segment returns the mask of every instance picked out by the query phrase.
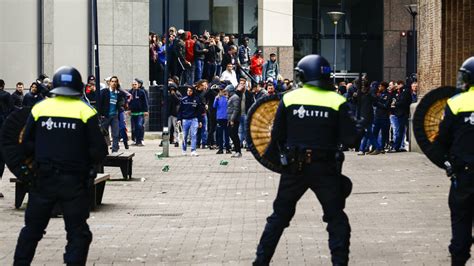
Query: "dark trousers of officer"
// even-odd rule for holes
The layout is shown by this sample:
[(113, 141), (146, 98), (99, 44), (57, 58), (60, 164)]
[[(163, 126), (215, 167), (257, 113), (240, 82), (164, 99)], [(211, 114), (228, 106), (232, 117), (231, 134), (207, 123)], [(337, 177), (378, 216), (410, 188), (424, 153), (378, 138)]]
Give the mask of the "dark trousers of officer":
[(79, 175), (69, 175), (53, 172), (52, 174), (38, 177), (34, 188), (30, 189), (28, 204), (25, 213), (25, 225), (20, 233), (17, 244), (14, 257), (14, 265), (30, 265), (33, 259), (38, 242), (42, 239), (49, 221), (51, 213), (56, 203), (59, 203), (62, 208), (66, 232), (67, 230), (67, 240), (66, 251), (64, 255), (64, 261), (66, 264), (81, 265), (85, 265), (87, 258), (89, 247), (92, 240), (92, 234), (86, 221), (89, 216), (89, 197), (83, 177)]
[(309, 188), (314, 192), (322, 206), (323, 212), (323, 221), (328, 224), (326, 229), (329, 234), (329, 246), (332, 257), (332, 263), (346, 265), (348, 261), (351, 228), (347, 216), (343, 210), (345, 206), (345, 197), (343, 193), (341, 176), (336, 174), (336, 165), (328, 162), (314, 162), (306, 166), (301, 175), (296, 175), (282, 174), (276, 198), (273, 204), (274, 211), (267, 219), (267, 223), (257, 248), (255, 265), (268, 265), (273, 255), (279, 240), (285, 228), (288, 227), (291, 220), (295, 213), (295, 208), (298, 201)]
[(449, 205), (451, 212), (452, 239), (449, 248), (452, 258), (453, 265), (465, 265), (465, 263), (470, 257), (470, 251), (473, 239), (472, 236), (472, 232), (474, 208), (474, 173), (469, 174), (465, 173), (458, 173), (456, 181), (457, 183), (456, 187), (452, 184), (449, 195)]

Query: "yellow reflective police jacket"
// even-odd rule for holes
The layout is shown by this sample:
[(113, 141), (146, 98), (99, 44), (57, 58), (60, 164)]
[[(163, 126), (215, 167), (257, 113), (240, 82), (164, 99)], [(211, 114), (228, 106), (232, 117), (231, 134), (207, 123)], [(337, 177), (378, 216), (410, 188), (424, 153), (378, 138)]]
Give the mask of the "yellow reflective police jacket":
[(33, 107), (25, 129), (25, 142), (34, 142), (34, 158), (37, 163), (48, 165), (61, 170), (72, 172), (76, 171), (80, 172), (87, 171), (93, 163), (101, 162), (107, 153), (107, 147), (99, 127), (96, 111), (80, 99), (73, 97), (58, 96), (46, 99), (38, 103)]
[(320, 88), (305, 84), (302, 88), (289, 92), (283, 96), (276, 114), (272, 134), (273, 139), (282, 143), (291, 148), (309, 148), (329, 150), (336, 150), (338, 144), (353, 145), (357, 137), (354, 120), (351, 117), (350, 110), (344, 97), (333, 91), (324, 90)]
[(446, 106), (444, 118), (440, 124), (438, 136), (436, 140), (444, 150), (446, 154), (455, 159), (464, 163), (474, 164), (474, 85), (467, 91), (456, 95), (449, 99)]

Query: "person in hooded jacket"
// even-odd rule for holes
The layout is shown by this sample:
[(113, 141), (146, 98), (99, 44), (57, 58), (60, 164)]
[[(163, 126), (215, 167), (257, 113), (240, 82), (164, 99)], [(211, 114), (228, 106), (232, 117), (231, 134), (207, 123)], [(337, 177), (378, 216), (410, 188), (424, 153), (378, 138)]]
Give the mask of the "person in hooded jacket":
[(195, 63), (196, 68), (195, 73), (195, 80), (201, 80), (203, 76), (205, 55), (208, 51), (208, 50), (205, 45), (205, 40), (206, 42), (205, 36), (200, 36), (200, 37), (195, 43), (194, 49)]
[(356, 106), (356, 112), (357, 118), (362, 120), (362, 124), (365, 129), (365, 133), (360, 143), (358, 155), (365, 155), (368, 151), (368, 147), (370, 143), (375, 149), (377, 144), (376, 140), (373, 134), (372, 127), (374, 116), (374, 112), (373, 107), (375, 100), (375, 96), (369, 86), (367, 79), (363, 78), (362, 83), (361, 89), (354, 93), (353, 96)]
[[(387, 91), (388, 86), (388, 82), (382, 82), (379, 84), (378, 91), (376, 96), (375, 105), (375, 115), (374, 120), (373, 133), (378, 143), (378, 149), (372, 153), (368, 153), (371, 155), (376, 155), (384, 152), (384, 148), (388, 145), (389, 138), (390, 122), (389, 115), (390, 117), (390, 106), (392, 99), (392, 95)], [(381, 137), (379, 142), (379, 135), (381, 132)]]
[(185, 82), (189, 85), (193, 85), (195, 78), (194, 80), (195, 65), (194, 60), (195, 62), (194, 53), (195, 41), (191, 36), (191, 32), (186, 30), (185, 35), (185, 42), (184, 40), (185, 46), (185, 60), (192, 64), (185, 69), (184, 78)]
[(392, 112), (394, 115), (395, 128), (394, 137), (394, 143), (392, 149), (388, 152), (405, 152), (404, 146), (406, 131), (408, 124), (408, 120), (410, 113), (410, 106), (412, 102), (412, 98), (410, 88), (406, 87), (404, 82), (401, 80), (397, 81), (397, 85), (394, 97), (391, 104)]
[(225, 90), (229, 96), (227, 106), (227, 112), (228, 128), (229, 134), (233, 144), (235, 153), (231, 156), (234, 158), (239, 158), (242, 156), (241, 151), (241, 144), (238, 132), (239, 128), (241, 113), (241, 99), (244, 87), (239, 85), (236, 90), (232, 85), (228, 85)]
[(31, 107), (33, 106), (40, 101), (44, 99), (43, 95), (40, 92), (39, 94), (38, 85), (36, 82), (33, 82), (30, 86), (30, 91), (24, 96), (23, 101), (23, 107)]
[(133, 145), (139, 146), (143, 146), (144, 132), (144, 124), (145, 116), (148, 116), (148, 97), (144, 89), (141, 89), (143, 84), (142, 80), (136, 78), (132, 83), (132, 89), (129, 90), (131, 97), (129, 104), (129, 114), (131, 115), (132, 133), (135, 142)]
[(182, 125), (184, 133), (184, 139), (182, 145), (182, 154), (186, 156), (188, 135), (191, 134), (191, 156), (198, 156), (196, 151), (197, 135), (198, 128), (202, 127), (202, 107), (201, 98), (195, 93), (195, 89), (189, 86), (187, 89), (187, 95), (182, 98), (180, 103), (178, 115), (178, 126)]

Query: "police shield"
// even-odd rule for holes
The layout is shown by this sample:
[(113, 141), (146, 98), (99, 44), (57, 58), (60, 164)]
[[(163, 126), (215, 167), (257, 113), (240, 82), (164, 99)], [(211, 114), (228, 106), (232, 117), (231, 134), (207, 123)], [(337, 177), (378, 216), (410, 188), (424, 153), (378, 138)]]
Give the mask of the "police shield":
[(25, 181), (26, 183), (33, 173), (33, 158), (27, 156), (27, 152), (29, 149), (23, 142), (24, 129), (27, 120), (32, 108), (26, 107), (11, 113), (6, 119), (3, 124), (1, 132), (1, 146), (5, 162), (11, 172), (17, 177), (20, 182)]
[(246, 131), (247, 133), (247, 145), (249, 146), (250, 150), (259, 163), (260, 163), (265, 167), (277, 173), (281, 173), (283, 169), (280, 162), (280, 155), (277, 144), (271, 141), (271, 132), (276, 112), (281, 99), (281, 95), (269, 95), (271, 96), (266, 96), (258, 100), (249, 110), (247, 117)]
[(438, 135), (439, 131), (439, 126), (444, 116), (444, 111), (447, 104), (447, 100), (457, 93), (456, 88), (448, 86), (440, 87), (431, 91), (424, 96), (418, 104), (413, 117), (413, 132), (417, 142), (423, 152), (428, 158), (432, 162), (440, 168), (445, 168), (444, 163), (446, 160), (442, 151), (435, 145), (433, 143)]

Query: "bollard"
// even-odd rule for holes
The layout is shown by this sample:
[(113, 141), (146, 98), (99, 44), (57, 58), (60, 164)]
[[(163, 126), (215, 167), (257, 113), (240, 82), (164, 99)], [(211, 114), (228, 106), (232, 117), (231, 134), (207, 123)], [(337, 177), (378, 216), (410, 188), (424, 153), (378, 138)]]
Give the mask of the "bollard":
[(162, 140), (162, 144), (163, 150), (162, 157), (169, 157), (169, 131), (168, 127), (163, 127)]

